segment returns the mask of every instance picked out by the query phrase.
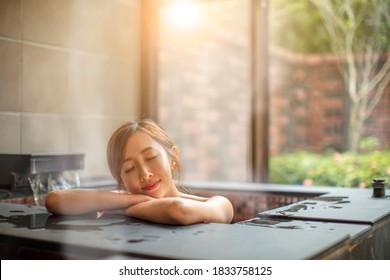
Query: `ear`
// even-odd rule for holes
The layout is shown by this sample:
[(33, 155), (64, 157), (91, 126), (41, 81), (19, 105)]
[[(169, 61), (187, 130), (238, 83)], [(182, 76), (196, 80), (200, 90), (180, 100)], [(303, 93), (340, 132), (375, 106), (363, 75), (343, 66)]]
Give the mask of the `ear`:
[[(179, 156), (179, 148), (178, 150), (177, 146), (173, 146), (172, 149), (173, 154), (176, 156), (177, 159)], [(177, 162), (176, 162), (173, 160), (172, 159), (171, 165), (171, 169), (174, 170), (177, 168)]]
[(172, 149), (172, 151), (178, 159), (179, 156), (179, 150), (177, 146), (173, 146)]

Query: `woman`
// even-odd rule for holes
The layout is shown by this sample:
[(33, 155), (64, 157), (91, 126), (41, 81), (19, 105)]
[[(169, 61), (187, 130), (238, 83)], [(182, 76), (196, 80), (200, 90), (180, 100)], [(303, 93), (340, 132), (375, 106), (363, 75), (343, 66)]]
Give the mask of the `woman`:
[(233, 208), (229, 200), (220, 196), (205, 198), (184, 193), (178, 190), (173, 179), (173, 173), (181, 171), (178, 158), (179, 151), (165, 131), (153, 121), (145, 119), (134, 123), (128, 122), (118, 128), (111, 137), (108, 144), (107, 153), (108, 163), (111, 173), (118, 183), (120, 190), (116, 192), (80, 189), (52, 191), (48, 194), (45, 202), (48, 211), (58, 214), (82, 214), (101, 211), (119, 212), (129, 216), (157, 223), (186, 225), (197, 223), (230, 223), (233, 217)]

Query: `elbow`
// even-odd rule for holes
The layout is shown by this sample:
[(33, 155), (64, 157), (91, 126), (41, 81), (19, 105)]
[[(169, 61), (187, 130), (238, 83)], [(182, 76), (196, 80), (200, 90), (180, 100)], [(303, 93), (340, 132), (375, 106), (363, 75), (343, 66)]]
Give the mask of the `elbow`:
[(232, 223), (234, 216), (234, 208), (230, 201), (226, 199), (226, 210), (223, 216), (223, 220), (222, 223), (228, 223), (226, 224)]
[(211, 222), (227, 224), (232, 223), (234, 216), (234, 209), (232, 204), (227, 198), (220, 196), (216, 196), (211, 199), (213, 199), (218, 202), (218, 207), (213, 212), (213, 216), (211, 220)]
[(52, 191), (47, 194), (45, 201), (45, 206), (48, 211), (55, 214), (58, 214), (60, 209), (58, 208), (59, 204), (59, 198), (57, 193), (55, 192), (57, 191)]

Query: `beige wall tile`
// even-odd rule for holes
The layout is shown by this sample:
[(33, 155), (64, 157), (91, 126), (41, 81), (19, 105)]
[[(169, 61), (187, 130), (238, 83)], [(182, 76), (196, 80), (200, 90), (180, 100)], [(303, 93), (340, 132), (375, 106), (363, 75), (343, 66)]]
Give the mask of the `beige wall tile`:
[(0, 40), (0, 111), (20, 111), (21, 85), (21, 75), (22, 47), (20, 43), (10, 42), (4, 40)]
[(134, 48), (138, 48), (139, 10), (138, 6), (130, 2), (139, 2), (137, 1), (116, 1), (94, 0), (73, 0), (71, 6), (70, 15), (70, 27), (72, 31), (69, 43), (72, 48), (119, 57), (131, 57), (134, 53)]
[(115, 17), (111, 17), (111, 24), (110, 29), (107, 34), (107, 39), (112, 42), (109, 46), (109, 52), (113, 55), (123, 58), (130, 59), (130, 61), (135, 61), (139, 58), (140, 18), (140, 8), (137, 3), (141, 1), (132, 1), (131, 5), (125, 3), (121, 1), (117, 1), (113, 5), (113, 9), (112, 11)]
[(106, 60), (95, 56), (78, 55), (74, 54), (71, 61), (71, 76), (70, 81), (71, 87), (69, 100), (71, 113), (84, 113), (103, 114), (105, 106), (105, 96), (107, 80), (108, 70), (106, 66)]
[(11, 38), (20, 39), (22, 34), (21, 29), (22, 10), (21, 5), (21, 0), (0, 0), (0, 36), (9, 37)]
[(29, 41), (42, 43), (65, 47), (69, 47), (80, 50), (114, 56), (129, 59), (134, 59), (134, 53), (138, 51), (139, 33), (139, 8), (138, 1), (126, 1), (86, 0), (30, 0), (24, 2), (24, 39)]
[(140, 115), (140, 105), (139, 86), (139, 73), (137, 68), (132, 65), (126, 63), (122, 63), (113, 61), (108, 66), (109, 72), (107, 88), (107, 104), (109, 104), (106, 109), (108, 113), (113, 113), (119, 116)]
[(69, 152), (70, 148), (70, 131), (69, 118), (60, 116), (50, 115), (36, 115), (32, 114), (30, 115), (22, 115), (22, 130), (21, 141), (22, 147), (21, 149), (23, 153), (42, 152)]
[(0, 133), (1, 137), (0, 144), (0, 153), (20, 153), (20, 137), (21, 125), (20, 120), (21, 118), (19, 114), (10, 114), (0, 113)]
[(72, 1), (64, 0), (30, 0), (24, 1), (23, 10), (24, 19), (23, 24), (23, 39), (29, 41), (56, 45), (65, 47), (69, 45), (69, 38), (71, 31), (69, 27), (70, 25), (70, 6)]
[(139, 109), (137, 105), (138, 95), (138, 81), (135, 67), (127, 63), (94, 56), (78, 55), (72, 55), (71, 72), (70, 110), (74, 113), (103, 114), (125, 116), (138, 114)]
[(124, 121), (105, 119), (72, 118), (71, 123), (71, 152), (81, 152), (85, 154), (85, 169), (80, 174), (81, 177), (93, 177), (104, 176), (111, 177), (107, 164), (106, 153), (106, 149), (108, 141), (114, 131)]
[(62, 113), (68, 112), (68, 88), (70, 71), (68, 66), (69, 62), (69, 55), (65, 52), (27, 45), (25, 45), (23, 55), (23, 88), (22, 111), (25, 112)]
[[(40, 152), (81, 152), (86, 154), (86, 169), (81, 173), (83, 177), (110, 176), (106, 161), (106, 145), (111, 134), (121, 122), (139, 116), (139, 72), (139, 0), (25, 0), (0, 0), (0, 36), (9, 37), (0, 40), (0, 132), (5, 136), (0, 139), (0, 152), (8, 151), (25, 153)], [(12, 42), (12, 39), (20, 39), (21, 43)]]

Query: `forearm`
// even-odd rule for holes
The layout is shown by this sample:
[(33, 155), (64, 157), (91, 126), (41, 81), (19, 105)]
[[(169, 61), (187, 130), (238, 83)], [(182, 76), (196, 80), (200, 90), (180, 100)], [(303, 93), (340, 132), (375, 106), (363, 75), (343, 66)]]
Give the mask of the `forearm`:
[(230, 203), (227, 199), (220, 197), (214, 197), (206, 201), (202, 201), (182, 198), (164, 198), (137, 204), (125, 210), (125, 214), (137, 218), (157, 223), (186, 225), (198, 223), (209, 223), (213, 222), (218, 223), (230, 223), (233, 215), (233, 211)]
[(177, 220), (172, 213), (174, 213), (174, 209), (178, 209), (177, 204), (180, 203), (177, 198), (163, 198), (152, 201), (149, 201), (132, 206), (128, 208), (124, 211), (126, 215), (151, 222), (165, 224), (181, 224)]
[(106, 191), (79, 189), (75, 189), (71, 190), (62, 190), (50, 192), (46, 197), (45, 204), (48, 211), (52, 213), (69, 215), (90, 213), (101, 210), (120, 209), (127, 208), (136, 204), (150, 200), (153, 198), (143, 195), (138, 195), (117, 193)]

